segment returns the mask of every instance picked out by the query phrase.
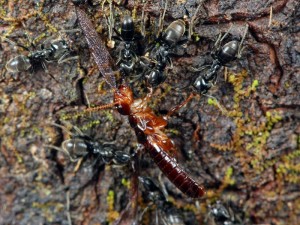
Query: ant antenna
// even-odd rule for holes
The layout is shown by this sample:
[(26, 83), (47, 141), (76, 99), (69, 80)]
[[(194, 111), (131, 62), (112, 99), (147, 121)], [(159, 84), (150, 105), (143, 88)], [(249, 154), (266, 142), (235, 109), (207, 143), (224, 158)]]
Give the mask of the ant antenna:
[(239, 46), (238, 51), (237, 58), (240, 58), (243, 51), (245, 47), (242, 47), (243, 43), (248, 32), (249, 26), (250, 25), (246, 24), (246, 27), (241, 41)]
[(162, 13), (161, 11), (160, 14), (158, 28), (158, 36), (160, 35), (163, 29), (163, 23), (164, 19), (168, 4), (169, 0), (166, 0), (165, 5)]
[(216, 48), (220, 47), (220, 45), (222, 42), (227, 36), (231, 30), (233, 26), (232, 23), (226, 33), (222, 36), (221, 37), (221, 33), (219, 36), (216, 42), (215, 43), (214, 47)]
[[(69, 158), (71, 162), (76, 162), (80, 159), (76, 159), (71, 156), (70, 153), (62, 148), (52, 145), (43, 144), (45, 145), (42, 145), (46, 148), (53, 149), (57, 151), (59, 151), (65, 153)], [(62, 145), (64, 143), (63, 141)]]

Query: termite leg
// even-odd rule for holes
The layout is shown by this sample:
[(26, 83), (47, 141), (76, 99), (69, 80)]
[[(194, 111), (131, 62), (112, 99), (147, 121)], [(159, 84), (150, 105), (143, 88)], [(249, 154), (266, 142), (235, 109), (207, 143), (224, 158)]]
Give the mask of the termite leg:
[(172, 114), (180, 109), (188, 103), (195, 95), (194, 93), (191, 93), (187, 99), (180, 104), (176, 106), (169, 111), (167, 115), (167, 118), (169, 118)]

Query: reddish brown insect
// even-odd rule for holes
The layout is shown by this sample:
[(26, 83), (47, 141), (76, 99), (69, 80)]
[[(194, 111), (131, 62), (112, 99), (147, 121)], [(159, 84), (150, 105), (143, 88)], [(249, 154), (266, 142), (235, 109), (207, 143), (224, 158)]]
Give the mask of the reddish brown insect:
[[(112, 68), (112, 60), (104, 44), (98, 36), (96, 32), (84, 11), (77, 7), (76, 9), (80, 25), (100, 71), (109, 85), (115, 90), (114, 97), (114, 103), (109, 105), (115, 105), (120, 114), (128, 116), (131, 127), (134, 129), (139, 143), (143, 144), (145, 148), (160, 169), (176, 187), (188, 196), (194, 198), (199, 198), (205, 194), (204, 188), (189, 176), (177, 163), (173, 158), (169, 156), (167, 152), (174, 148), (172, 140), (161, 130), (167, 125), (167, 121), (163, 118), (155, 115), (151, 108), (147, 107), (149, 96), (144, 98), (134, 99), (132, 90), (127, 85), (120, 85), (117, 90)], [(107, 106), (88, 109), (88, 111), (92, 111), (107, 108)]]

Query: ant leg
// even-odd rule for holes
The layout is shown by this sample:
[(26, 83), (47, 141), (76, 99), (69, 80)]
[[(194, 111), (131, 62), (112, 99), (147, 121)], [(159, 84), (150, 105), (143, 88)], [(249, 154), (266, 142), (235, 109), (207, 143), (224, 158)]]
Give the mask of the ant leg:
[(116, 66), (117, 64), (118, 66), (123, 59), (122, 58), (122, 49), (121, 51), (120, 49), (119, 54), (117, 61), (115, 62)]
[[(160, 14), (158, 26), (158, 33), (157, 37), (159, 37), (159, 36), (162, 32), (163, 28), (163, 24), (165, 15), (167, 9), (168, 3), (170, 1), (166, 0), (165, 5), (163, 9), (163, 13), (161, 8), (160, 13)], [(163, 4), (163, 1), (160, 2)]]
[(61, 125), (53, 122), (54, 123), (48, 123), (51, 125), (59, 128), (67, 133), (71, 136), (75, 136), (74, 133), (73, 133), (64, 126)]
[(142, 10), (141, 26), (141, 33), (143, 37), (145, 37), (146, 31), (145, 25), (146, 21), (145, 14), (145, 8), (148, 2), (148, 0), (142, 0), (143, 7)]
[(78, 60), (79, 58), (79, 56), (74, 56), (66, 58), (65, 57), (71, 53), (67, 52), (65, 53), (58, 59), (57, 63), (60, 64), (64, 63), (68, 61), (74, 60)]
[(18, 44), (15, 42), (6, 37), (1, 37), (1, 42), (5, 41), (12, 45), (13, 46), (17, 46), (22, 48), (27, 51), (30, 51), (28, 47)]
[(154, 203), (151, 203), (149, 204), (145, 207), (140, 215), (138, 220), (140, 224), (142, 221), (144, 220), (142, 220), (144, 215), (148, 210), (150, 207), (154, 205)]
[(64, 29), (59, 31), (59, 36), (62, 36), (62, 33), (72, 33), (81, 32), (81, 29), (75, 28), (73, 29)]
[(163, 183), (162, 178), (162, 172), (160, 171), (158, 178), (159, 186), (161, 187), (161, 191), (165, 199), (168, 199), (168, 193), (166, 189), (166, 187)]
[(203, 66), (202, 66), (198, 68), (194, 67), (190, 67), (192, 73), (193, 72), (200, 72), (205, 69), (210, 67), (212, 65), (205, 65)]
[(273, 11), (273, 7), (271, 5), (270, 10), (269, 16), (270, 15), (269, 17), (269, 21), (268, 26), (270, 30), (272, 27)]
[[(21, 22), (23, 27), (24, 27), (25, 32), (23, 33), (27, 36), (26, 37), (28, 40), (31, 47), (34, 48), (36, 47), (34, 43), (34, 41), (30, 36), (28, 33), (28, 31), (27, 31), (25, 23), (23, 21)], [(41, 37), (36, 38), (38, 39)]]
[(52, 145), (43, 144), (45, 145), (42, 145), (46, 148), (52, 149), (58, 151), (65, 153), (69, 158), (71, 162), (77, 162), (79, 159), (72, 158), (69, 152), (62, 148)]
[(221, 37), (221, 33), (219, 36), (216, 42), (215, 41), (215, 46), (214, 44), (215, 49), (219, 49), (222, 42), (227, 36), (232, 28), (234, 26), (231, 24), (227, 32), (222, 36)]
[(195, 95), (194, 93), (191, 93), (189, 97), (184, 101), (180, 104), (171, 109), (168, 113), (166, 117), (167, 118), (169, 118), (172, 114), (180, 109), (188, 103)]
[(66, 192), (66, 206), (67, 216), (68, 224), (71, 225), (72, 225), (72, 222), (70, 208), (70, 192), (69, 188)]
[(51, 74), (49, 72), (49, 70), (48, 70), (46, 65), (44, 61), (41, 62), (43, 69), (44, 69), (46, 74), (47, 74), (54, 80), (58, 83), (59, 83), (59, 81), (55, 79), (55, 77)]
[(197, 8), (189, 23), (188, 38), (189, 42), (191, 39), (191, 37), (193, 33), (193, 31), (195, 24), (198, 20), (197, 16), (202, 6), (205, 1), (206, 0), (200, 0)]
[(74, 130), (81, 136), (85, 136), (85, 135), (77, 126), (73, 126)]
[(237, 58), (240, 58), (243, 51), (245, 47), (242, 47), (244, 41), (248, 31), (249, 26), (247, 23), (245, 30), (241, 41), (238, 49)]
[(173, 64), (171, 58), (167, 56), (166, 59), (166, 60), (169, 64), (170, 65), (169, 68), (172, 69), (173, 69)]
[[(49, 73), (49, 72), (45, 63), (46, 62), (43, 62), (41, 63), (43, 68), (48, 75)], [(52, 77), (52, 76), (51, 74), (50, 76), (55, 80), (56, 79)]]

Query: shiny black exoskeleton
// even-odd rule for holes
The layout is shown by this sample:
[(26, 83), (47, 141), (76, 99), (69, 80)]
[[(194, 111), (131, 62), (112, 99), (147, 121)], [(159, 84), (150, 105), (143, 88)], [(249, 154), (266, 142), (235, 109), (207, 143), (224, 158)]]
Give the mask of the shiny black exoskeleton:
[(72, 161), (76, 161), (80, 158), (85, 158), (89, 156), (94, 156), (97, 160), (100, 159), (105, 163), (109, 163), (112, 162), (116, 164), (122, 164), (120, 165), (126, 164), (130, 161), (131, 157), (127, 154), (121, 151), (118, 151), (113, 148), (112, 145), (108, 144), (101, 144), (98, 142), (94, 141), (90, 138), (86, 136), (78, 136), (71, 139), (65, 140), (62, 144), (62, 149), (69, 154), (70, 158)]
[(230, 215), (228, 211), (224, 205), (219, 201), (218, 200), (215, 204), (210, 207), (210, 209), (209, 214), (213, 216), (215, 221), (229, 221), (230, 219)]
[[(177, 225), (179, 225), (184, 224), (183, 217), (179, 211), (172, 203), (168, 202), (166, 198), (161, 190), (153, 181), (153, 180), (147, 177), (139, 177), (139, 180), (142, 184), (144, 189), (143, 194), (145, 200), (150, 202), (151, 204), (156, 206), (157, 211), (155, 220), (156, 220), (155, 224)], [(139, 216), (141, 221), (143, 215)], [(145, 214), (145, 209), (144, 212)]]
[(181, 45), (187, 41), (187, 39), (182, 39), (185, 32), (185, 24), (183, 20), (179, 19), (180, 20), (173, 21), (166, 29), (163, 33), (159, 35), (155, 42), (155, 45), (149, 56), (154, 58), (156, 62), (153, 68), (147, 71), (148, 74), (146, 75), (148, 82), (151, 86), (156, 86), (163, 82), (166, 78), (166, 74), (164, 72), (168, 64), (172, 66), (171, 57), (170, 59), (171, 50), (177, 46)]
[(92, 0), (72, 0), (72, 3), (76, 6), (78, 6), (86, 4), (93, 5), (91, 1)]
[(118, 36), (114, 36), (114, 38), (124, 43), (124, 48), (120, 50), (119, 58), (116, 64), (120, 66), (120, 69), (123, 74), (127, 76), (131, 75), (135, 68), (138, 58), (134, 50), (133, 51), (134, 46), (133, 46), (135, 41), (142, 39), (142, 36), (137, 35), (135, 32), (134, 27), (134, 23), (131, 17), (127, 15), (126, 15), (123, 20), (121, 26), (121, 33), (120, 33), (115, 29), (114, 29), (117, 35)]
[(48, 62), (55, 61), (59, 63), (62, 63), (64, 58), (69, 54), (70, 50), (65, 40), (59, 40), (55, 41), (54, 41), (50, 44), (49, 48), (44, 48), (43, 44), (40, 50), (35, 51), (31, 52), (26, 56), (27, 55), (19, 55), (14, 58), (10, 59), (6, 64), (6, 69), (11, 72), (23, 72), (27, 71), (32, 68), (38, 64), (43, 64), (41, 65), (45, 68), (44, 62)]
[(146, 192), (146, 196), (148, 202), (149, 201), (156, 203), (157, 201), (158, 203), (161, 202), (167, 201), (167, 200), (163, 193), (160, 189), (150, 178), (146, 177), (139, 177), (139, 180), (142, 184)]
[(218, 72), (222, 66), (226, 66), (226, 64), (231, 62), (237, 58), (236, 56), (238, 52), (239, 41), (232, 41), (226, 44), (213, 55), (214, 60), (208, 69), (205, 73), (198, 76), (193, 85), (194, 89), (195, 88), (198, 93), (203, 94), (207, 93), (209, 89), (213, 86), (216, 81)]
[(228, 66), (228, 64), (237, 59), (241, 57), (242, 47), (242, 45), (248, 28), (247, 26), (243, 37), (241, 41), (241, 42), (234, 40), (227, 43), (222, 46), (220, 44), (221, 41), (225, 38), (228, 33), (228, 32), (221, 38), (219, 38), (215, 45), (217, 49), (213, 52), (212, 56), (214, 60), (213, 61), (211, 65), (209, 65), (205, 66), (200, 69), (196, 70), (197, 71), (201, 71), (204, 69), (205, 72), (200, 74), (196, 79), (193, 84), (193, 86), (198, 94), (206, 94), (211, 87), (213, 86), (216, 81), (218, 72), (222, 66)]
[(167, 62), (169, 59), (169, 57), (165, 55), (161, 55), (166, 52), (162, 52), (162, 54), (158, 54), (156, 57), (156, 61), (155, 65), (150, 71), (148, 75), (146, 75), (147, 79), (149, 85), (153, 87), (157, 86), (165, 81), (166, 77), (166, 75), (164, 72), (166, 67), (169, 62)]
[[(238, 225), (245, 224), (247, 223), (243, 222), (243, 215), (240, 211), (239, 213), (239, 208), (234, 207), (234, 208), (230, 207), (230, 201), (225, 208), (225, 206), (221, 201), (217, 201), (216, 203), (211, 206), (209, 206), (209, 212), (206, 223), (207, 222), (209, 221), (213, 223), (213, 224), (220, 225)], [(235, 213), (233, 209), (235, 208)]]

